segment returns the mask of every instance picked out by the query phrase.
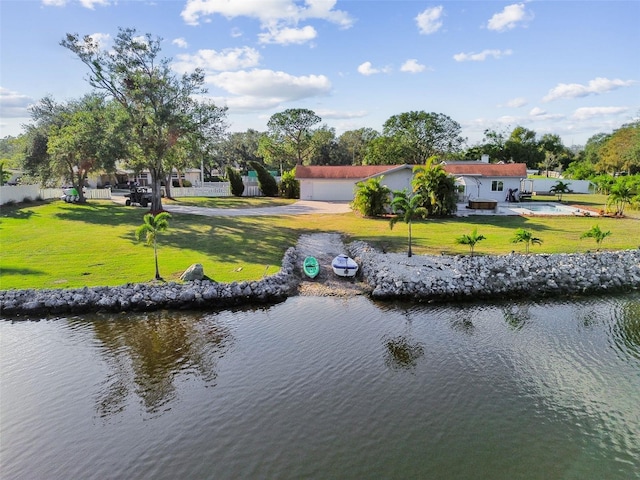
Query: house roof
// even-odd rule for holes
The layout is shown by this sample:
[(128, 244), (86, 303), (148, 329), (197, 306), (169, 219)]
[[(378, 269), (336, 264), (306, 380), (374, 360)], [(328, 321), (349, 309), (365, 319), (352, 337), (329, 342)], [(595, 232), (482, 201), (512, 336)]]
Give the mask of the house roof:
[[(374, 165), (352, 166), (304, 166), (298, 165), (296, 168), (296, 179), (346, 179), (359, 180), (406, 168), (412, 169), (415, 165), (408, 165)], [(467, 164), (444, 164), (443, 167), (448, 174), (459, 176), (462, 175), (468, 175), (490, 177), (518, 177), (522, 178), (527, 176), (526, 164), (495, 164), (476, 162), (470, 162)]]
[(474, 162), (469, 164), (445, 164), (444, 168), (447, 173), (458, 176), (463, 175), (469, 175), (489, 177), (527, 177), (526, 164), (522, 163), (502, 164), (478, 163)]
[(296, 179), (303, 179), (309, 178), (318, 179), (359, 179), (366, 178), (371, 176), (378, 175), (398, 167), (398, 165), (373, 165), (351, 166), (306, 166), (298, 165), (296, 168)]

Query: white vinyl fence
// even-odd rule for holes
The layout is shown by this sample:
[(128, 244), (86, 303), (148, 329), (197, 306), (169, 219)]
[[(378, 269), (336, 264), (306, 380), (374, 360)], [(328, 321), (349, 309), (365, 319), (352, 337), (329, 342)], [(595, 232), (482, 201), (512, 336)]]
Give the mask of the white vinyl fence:
[(562, 181), (563, 183), (568, 184), (568, 188), (574, 193), (591, 193), (591, 182), (587, 180), (556, 179), (548, 178), (550, 179), (533, 179), (533, 192), (540, 194), (549, 192), (553, 186), (557, 184), (558, 181)]
[[(38, 185), (20, 185), (16, 186), (0, 186), (0, 204), (5, 204), (11, 202), (22, 202), (26, 199), (30, 200), (43, 199), (43, 200), (59, 198), (63, 195), (63, 189), (59, 188), (42, 188)], [(84, 190), (86, 199), (111, 199), (111, 191), (108, 189), (90, 189), (88, 188)]]
[[(232, 196), (231, 190), (229, 182), (205, 182), (202, 186), (181, 188), (177, 187), (171, 187), (171, 196), (175, 198), (184, 197), (225, 197)], [(257, 185), (247, 185), (245, 182), (245, 188), (242, 196), (254, 197), (263, 195), (260, 189)]]

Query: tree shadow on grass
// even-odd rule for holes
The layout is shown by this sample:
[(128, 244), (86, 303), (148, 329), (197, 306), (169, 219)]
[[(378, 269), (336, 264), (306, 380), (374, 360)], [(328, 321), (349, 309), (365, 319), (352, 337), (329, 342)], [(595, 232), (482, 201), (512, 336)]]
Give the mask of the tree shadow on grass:
[(28, 268), (20, 268), (4, 267), (0, 267), (0, 277), (7, 275), (45, 275), (45, 271)]
[(3, 205), (0, 215), (0, 219), (4, 218), (8, 218), (20, 220), (27, 220), (37, 214), (32, 210), (28, 209), (16, 208), (10, 208), (6, 209)]
[[(267, 217), (207, 217), (192, 215), (183, 215), (175, 214), (169, 221), (169, 229), (159, 235), (158, 240), (160, 247), (169, 246), (178, 249), (187, 249), (198, 252), (219, 261), (231, 263), (248, 261), (252, 263), (275, 264), (279, 265), (287, 248), (295, 246), (300, 232), (295, 229), (284, 227), (273, 218)], [(132, 230), (131, 236), (123, 237), (136, 243)]]
[(130, 225), (135, 226), (142, 224), (144, 215), (149, 212), (145, 209), (134, 207), (127, 207), (114, 204), (92, 203), (84, 204), (66, 204), (60, 207), (61, 212), (56, 214), (56, 217), (65, 220), (99, 225), (114, 226)]

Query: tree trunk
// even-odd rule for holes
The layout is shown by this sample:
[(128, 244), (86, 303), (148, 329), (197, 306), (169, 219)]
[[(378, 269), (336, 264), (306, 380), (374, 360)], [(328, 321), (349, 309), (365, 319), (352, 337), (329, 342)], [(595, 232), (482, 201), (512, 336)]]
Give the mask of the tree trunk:
[(154, 249), (155, 269), (155, 279), (158, 280), (162, 280), (159, 273), (158, 259), (157, 252), (157, 245), (155, 239), (154, 240)]
[(152, 178), (152, 197), (151, 212), (154, 214), (160, 213), (163, 210), (161, 198), (161, 192), (162, 172), (155, 169), (151, 169), (150, 171)]
[(172, 183), (172, 175), (170, 174), (169, 173), (165, 179), (165, 194), (167, 198), (173, 198), (171, 193)]
[(408, 225), (408, 232), (409, 230), (408, 239), (408, 257), (412, 257), (412, 225), (411, 220)]

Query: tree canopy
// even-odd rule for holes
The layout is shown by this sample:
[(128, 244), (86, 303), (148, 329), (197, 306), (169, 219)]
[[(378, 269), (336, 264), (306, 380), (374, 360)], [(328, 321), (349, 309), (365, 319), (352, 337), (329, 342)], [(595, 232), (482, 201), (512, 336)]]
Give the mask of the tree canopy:
[(308, 162), (313, 150), (312, 139), (315, 125), (323, 120), (311, 110), (299, 108), (285, 110), (272, 115), (267, 123), (268, 131), (267, 138), (261, 142), (260, 152), (271, 164), (276, 165), (280, 160), (287, 163), (281, 167), (288, 169)]
[(455, 121), (446, 115), (439, 113), (428, 113), (424, 111), (411, 111), (392, 116), (383, 125), (383, 135), (394, 138), (408, 148), (407, 154), (411, 157), (404, 159), (404, 163), (424, 164), (428, 158), (437, 155), (443, 157), (459, 153), (465, 141), (461, 134), (461, 126)]
[(171, 70), (168, 59), (159, 59), (162, 38), (153, 38), (150, 34), (139, 36), (135, 29), (120, 29), (111, 50), (101, 50), (97, 42), (89, 35), (80, 38), (78, 34), (67, 34), (60, 44), (73, 52), (89, 69), (88, 83), (94, 88), (110, 96), (125, 109), (129, 122), (129, 138), (134, 147), (129, 160), (132, 164), (148, 169), (151, 175), (153, 192), (152, 211), (162, 211), (160, 186), (168, 167), (164, 161), (170, 157), (171, 150), (182, 137), (222, 131), (225, 127), (223, 119), (227, 110), (209, 102), (195, 100), (193, 96), (207, 92), (203, 87), (204, 73), (200, 68), (179, 78)]

